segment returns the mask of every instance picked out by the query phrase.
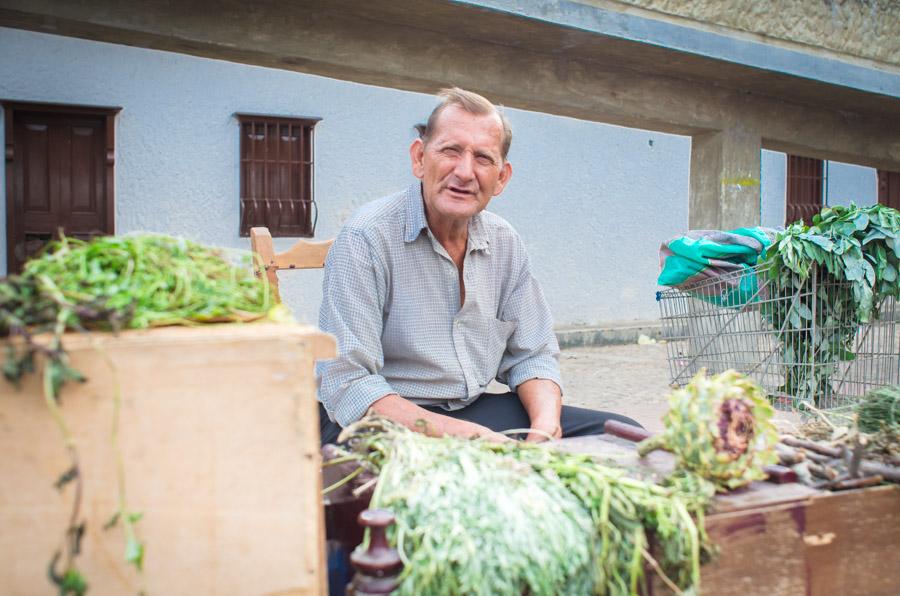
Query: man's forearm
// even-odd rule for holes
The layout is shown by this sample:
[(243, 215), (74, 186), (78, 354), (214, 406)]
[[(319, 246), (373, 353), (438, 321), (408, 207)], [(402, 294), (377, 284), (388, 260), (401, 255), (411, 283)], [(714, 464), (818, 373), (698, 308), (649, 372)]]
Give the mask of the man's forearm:
[[(529, 417), (531, 428), (556, 438), (561, 437), (560, 417), (562, 404), (560, 387), (553, 381), (546, 379), (531, 379), (516, 386), (516, 391)], [(533, 433), (528, 435), (528, 440), (537, 440), (548, 438), (538, 433)]]
[(397, 394), (390, 394), (381, 398), (372, 404), (368, 411), (385, 417), (413, 430), (437, 437), (448, 435), (470, 438), (477, 437), (483, 437), (498, 441), (501, 437), (488, 428), (481, 425), (432, 412), (413, 403)]

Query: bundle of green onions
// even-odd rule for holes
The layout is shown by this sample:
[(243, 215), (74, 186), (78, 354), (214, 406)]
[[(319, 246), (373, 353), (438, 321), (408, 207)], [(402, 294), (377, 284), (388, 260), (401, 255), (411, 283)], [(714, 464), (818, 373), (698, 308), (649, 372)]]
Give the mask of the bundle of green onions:
[[(284, 313), (276, 308), (266, 281), (252, 276), (249, 260), (242, 267), (233, 263), (223, 251), (178, 238), (149, 234), (117, 237), (101, 237), (88, 242), (67, 238), (52, 244), (44, 254), (27, 262), (21, 275), (0, 280), (0, 336), (23, 335), (28, 341), (36, 333), (51, 331), (56, 336), (49, 352), (61, 382), (79, 377), (67, 367), (58, 339), (65, 330), (141, 328), (168, 325), (190, 325), (213, 322), (248, 321), (265, 318), (283, 319)], [(39, 346), (27, 341), (26, 351), (18, 356), (9, 344), (4, 372), (12, 382), (32, 368), (31, 359)]]
[(629, 477), (624, 470), (601, 465), (588, 456), (554, 451), (546, 446), (518, 442), (500, 443), (452, 438), (431, 438), (377, 418), (368, 418), (344, 431), (344, 453), (330, 464), (355, 460), (378, 477), (370, 506), (391, 509), (398, 520), (390, 536), (405, 564), (398, 593), (413, 595), (497, 594), (522, 595), (589, 594), (634, 595), (646, 586), (645, 567), (650, 567), (675, 592), (699, 587), (699, 560), (707, 545), (701, 524), (698, 529), (691, 514), (701, 515), (710, 495), (662, 486)]
[(265, 316), (273, 304), (267, 285), (253, 276), (248, 263), (246, 267), (235, 266), (223, 251), (178, 238), (149, 234), (117, 237), (101, 237), (88, 242), (67, 238), (52, 244), (44, 254), (27, 262), (22, 275), (0, 282), (0, 307), (4, 316), (0, 333), (12, 326), (24, 327), (56, 322), (57, 316), (62, 316), (66, 325), (74, 328), (93, 323), (115, 325), (128, 328), (144, 328), (152, 326), (252, 319)]
[(778, 435), (771, 421), (774, 411), (761, 388), (744, 376), (732, 369), (717, 375), (707, 377), (705, 371), (699, 372), (684, 388), (674, 391), (669, 397), (669, 409), (663, 419), (666, 431), (641, 442), (637, 448), (641, 456), (656, 449), (664, 449), (676, 454), (679, 469), (713, 483), (718, 491), (733, 489), (766, 477), (762, 466), (778, 461), (773, 447), (778, 441)]

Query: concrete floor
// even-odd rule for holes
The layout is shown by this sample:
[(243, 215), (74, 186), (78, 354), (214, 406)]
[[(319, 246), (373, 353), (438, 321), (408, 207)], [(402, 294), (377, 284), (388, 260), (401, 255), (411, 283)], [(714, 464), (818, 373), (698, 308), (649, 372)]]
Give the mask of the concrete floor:
[(622, 345), (570, 348), (562, 351), (560, 360), (564, 389), (564, 404), (615, 412), (631, 417), (653, 432), (662, 430), (661, 418), (667, 408), (667, 397), (670, 391), (665, 344), (652, 344), (644, 345)]
[[(667, 408), (667, 398), (670, 392), (666, 346), (663, 342), (644, 345), (635, 344), (571, 348), (562, 350), (560, 360), (564, 389), (564, 404), (616, 412), (633, 418), (651, 432), (660, 432), (663, 428), (661, 419)], [(780, 430), (789, 431), (800, 423), (799, 415), (791, 412), (777, 411), (773, 421)]]

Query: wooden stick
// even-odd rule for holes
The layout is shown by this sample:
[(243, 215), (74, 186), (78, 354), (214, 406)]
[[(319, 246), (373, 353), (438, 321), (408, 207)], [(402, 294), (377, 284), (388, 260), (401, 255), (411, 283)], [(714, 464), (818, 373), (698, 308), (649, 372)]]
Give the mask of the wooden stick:
[(842, 480), (829, 483), (826, 487), (832, 490), (845, 490), (861, 488), (877, 485), (883, 483), (883, 478), (879, 475)]
[(607, 420), (604, 425), (604, 432), (629, 441), (638, 442), (648, 438), (652, 435), (643, 428), (613, 420)]
[(843, 463), (842, 459), (835, 458), (815, 452), (808, 451), (804, 452), (807, 458), (811, 461), (822, 464), (833, 464), (834, 462)]
[(844, 447), (844, 457), (850, 477), (853, 478), (859, 478), (860, 466), (865, 445), (862, 440), (858, 440), (851, 449)]
[(863, 460), (860, 464), (860, 469), (867, 474), (873, 474), (882, 476), (883, 478), (892, 482), (900, 483), (900, 468), (895, 467), (875, 462)]
[(832, 468), (819, 464), (814, 463), (810, 461), (807, 466), (810, 472), (814, 475), (830, 481), (835, 480), (838, 476), (838, 472)]
[(806, 459), (806, 454), (804, 451), (795, 449), (781, 443), (777, 443), (775, 447), (779, 460), (782, 465), (791, 466), (796, 464)]
[(838, 448), (822, 445), (813, 441), (802, 439), (788, 435), (781, 436), (781, 442), (789, 446), (805, 449), (811, 451), (834, 458), (840, 458), (842, 455), (842, 450)]

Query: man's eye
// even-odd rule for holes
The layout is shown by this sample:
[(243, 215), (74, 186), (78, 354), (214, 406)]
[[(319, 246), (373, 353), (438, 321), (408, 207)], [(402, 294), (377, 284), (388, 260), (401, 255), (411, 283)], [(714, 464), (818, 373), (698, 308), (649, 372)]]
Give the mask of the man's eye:
[(459, 155), (460, 151), (458, 148), (454, 147), (447, 147), (442, 149), (442, 153), (446, 155), (454, 156)]
[(491, 157), (483, 155), (481, 155), (476, 157), (476, 159), (480, 165), (492, 165), (495, 163), (493, 159)]

